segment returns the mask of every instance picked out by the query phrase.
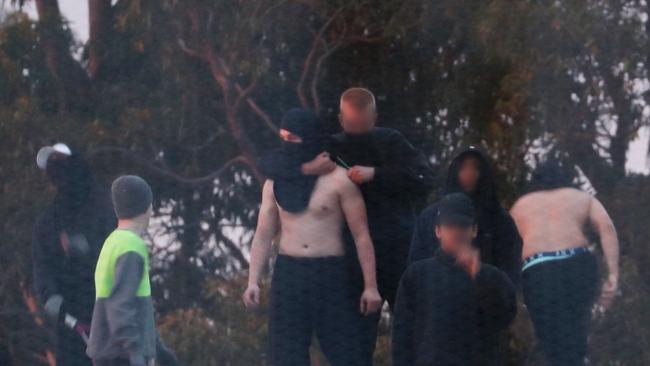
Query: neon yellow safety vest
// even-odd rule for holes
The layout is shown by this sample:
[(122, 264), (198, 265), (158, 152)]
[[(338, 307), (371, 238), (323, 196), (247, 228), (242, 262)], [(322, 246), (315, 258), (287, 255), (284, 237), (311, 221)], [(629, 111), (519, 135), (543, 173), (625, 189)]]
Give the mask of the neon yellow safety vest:
[(110, 296), (113, 290), (114, 284), (114, 272), (116, 263), (119, 257), (128, 252), (134, 252), (138, 254), (143, 258), (144, 268), (141, 281), (135, 296), (142, 297), (146, 297), (151, 295), (151, 288), (149, 278), (149, 259), (146, 245), (142, 239), (137, 235), (129, 230), (117, 229), (111, 233), (104, 243), (97, 264), (95, 272), (95, 278), (96, 298), (106, 298)]

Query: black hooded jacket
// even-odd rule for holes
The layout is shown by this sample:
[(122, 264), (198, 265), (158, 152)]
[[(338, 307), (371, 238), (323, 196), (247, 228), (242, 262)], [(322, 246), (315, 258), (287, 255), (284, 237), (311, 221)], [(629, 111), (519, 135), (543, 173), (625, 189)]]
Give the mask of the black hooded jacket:
[[(444, 194), (459, 192), (463, 191), (458, 178), (459, 169), (464, 159), (468, 156), (475, 156), (480, 163), (479, 180), (476, 191), (470, 194), (477, 213), (478, 235), (473, 244), (480, 250), (482, 262), (491, 264), (505, 272), (514, 284), (518, 283), (521, 267), (521, 257), (522, 241), (515, 224), (510, 215), (500, 204), (488, 159), (479, 149), (471, 146), (460, 151), (452, 161), (449, 168)], [(439, 246), (434, 230), (437, 202), (423, 209), (416, 221), (416, 226), (411, 243), (409, 258), (409, 263), (432, 257)]]
[[(44, 210), (33, 227), (32, 252), (34, 284), (39, 299), (44, 302), (57, 293), (63, 297), (63, 310), (89, 325), (95, 300), (94, 277), (95, 265), (105, 239), (117, 224), (109, 191), (95, 182), (84, 160), (77, 154), (58, 162), (49, 162), (47, 172), (50, 179), (57, 188), (57, 194), (52, 204)], [(63, 231), (67, 240), (61, 240)]]

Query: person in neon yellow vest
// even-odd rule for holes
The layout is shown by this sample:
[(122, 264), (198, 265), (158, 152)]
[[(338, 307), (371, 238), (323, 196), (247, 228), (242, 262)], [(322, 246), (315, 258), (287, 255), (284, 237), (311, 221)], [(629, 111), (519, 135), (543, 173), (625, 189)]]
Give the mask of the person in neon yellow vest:
[(87, 353), (93, 360), (95, 366), (141, 366), (152, 365), (155, 359), (162, 365), (177, 365), (175, 355), (161, 342), (155, 329), (154, 314), (149, 274), (149, 257), (146, 245), (141, 236), (146, 232), (152, 212), (152, 203), (153, 195), (150, 187), (145, 180), (137, 176), (129, 175), (120, 177), (112, 183), (112, 198), (118, 221), (118, 227), (107, 238), (102, 248), (95, 271), (95, 282), (96, 298), (88, 344)]

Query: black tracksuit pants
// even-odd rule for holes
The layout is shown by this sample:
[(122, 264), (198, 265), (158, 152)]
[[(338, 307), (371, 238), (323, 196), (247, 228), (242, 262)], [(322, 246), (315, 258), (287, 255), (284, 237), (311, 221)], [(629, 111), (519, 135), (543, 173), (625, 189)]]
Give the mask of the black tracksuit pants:
[(274, 269), (271, 288), (269, 332), (271, 349), (271, 361), (273, 366), (310, 366), (309, 348), (313, 333), (317, 337), (322, 351), (333, 366), (369, 366), (363, 363), (359, 332), (359, 297), (355, 295), (349, 283), (350, 280), (346, 257), (337, 257), (301, 258), (282, 255), (278, 255)]
[(587, 352), (587, 344), (588, 328), (592, 307), (596, 298), (599, 280), (596, 259), (591, 253), (581, 253), (568, 258), (543, 262), (527, 268), (523, 273), (522, 278), (525, 303), (533, 322), (538, 341), (551, 366), (576, 366), (583, 365)]

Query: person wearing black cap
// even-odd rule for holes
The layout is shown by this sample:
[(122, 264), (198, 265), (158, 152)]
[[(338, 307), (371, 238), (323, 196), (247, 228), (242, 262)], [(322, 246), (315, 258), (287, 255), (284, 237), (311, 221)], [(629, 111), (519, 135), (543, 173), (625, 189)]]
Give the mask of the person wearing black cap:
[(42, 301), (45, 313), (55, 324), (57, 339), (56, 360), (58, 366), (91, 366), (91, 361), (85, 354), (85, 343), (92, 314), (94, 299), (93, 276), (96, 262), (104, 240), (109, 233), (115, 228), (116, 220), (109, 191), (95, 180), (91, 171), (83, 156), (62, 143), (40, 148), (37, 157), (37, 166), (46, 173), (49, 180), (56, 189), (56, 195), (51, 205), (44, 210), (33, 227), (32, 252), (34, 285), (37, 296)]
[[(473, 245), (480, 250), (481, 260), (485, 263), (493, 265), (505, 272), (516, 286), (520, 280), (521, 257), (522, 242), (516, 226), (509, 214), (501, 205), (487, 156), (477, 146), (469, 146), (460, 150), (453, 159), (449, 167), (444, 194), (463, 192), (470, 197), (476, 210), (477, 234), (473, 241)], [(438, 209), (440, 203), (436, 202), (424, 209), (417, 218), (410, 248), (409, 263), (432, 257), (439, 246), (439, 241), (433, 230)], [(490, 334), (490, 330), (484, 329), (486, 333), (483, 337), (482, 350), (485, 365), (501, 365), (507, 348), (507, 341), (505, 333), (499, 334)]]
[(96, 298), (88, 344), (87, 353), (93, 360), (95, 366), (143, 366), (150, 365), (154, 359), (160, 364), (172, 366), (177, 364), (175, 356), (161, 341), (155, 329), (154, 314), (149, 273), (149, 257), (146, 245), (142, 238), (146, 231), (152, 214), (153, 193), (145, 180), (137, 176), (127, 175), (114, 180), (112, 187), (112, 197), (119, 225), (107, 238), (102, 248), (95, 273)]
[(473, 247), (472, 242), (477, 233), (476, 218), (471, 199), (463, 193), (453, 193), (442, 198), (436, 214), (435, 233), (440, 243), (440, 247), (432, 258), (421, 260), (409, 266), (400, 282), (394, 314), (392, 333), (392, 353), (394, 366), (445, 366), (484, 365), (480, 347), (484, 333), (480, 329), (492, 329), (496, 332), (509, 324), (516, 314), (516, 298), (514, 285), (503, 272), (495, 267), (481, 261), (479, 250)]
[[(516, 285), (519, 281), (521, 264), (520, 260), (522, 243), (517, 228), (508, 212), (501, 206), (488, 159), (478, 147), (470, 146), (461, 150), (454, 158), (449, 166), (446, 183), (443, 194), (462, 192), (466, 194), (471, 198), (477, 213), (478, 233), (473, 243), (476, 248), (480, 249), (482, 261), (493, 265), (504, 271)], [(432, 229), (438, 209), (438, 203), (434, 203), (423, 210), (417, 220), (410, 248), (409, 263), (431, 257), (439, 245), (438, 241)]]
[(597, 234), (602, 246), (608, 273), (603, 285), (599, 302), (604, 309), (610, 306), (617, 292), (619, 271), (619, 245), (615, 227), (603, 205), (592, 195), (577, 188), (576, 170), (553, 158), (539, 164), (533, 171), (528, 193), (517, 201), (511, 211), (523, 238), (523, 254), (522, 283), (525, 303), (532, 320), (540, 346), (550, 363), (555, 366), (573, 366), (584, 365), (587, 354), (587, 337), (592, 308), (597, 298), (600, 279), (597, 260), (591, 252), (586, 232), (591, 231)]
[[(298, 174), (301, 165), (313, 161), (325, 150), (325, 139), (320, 122), (313, 112), (294, 108), (283, 117), (280, 134), (283, 141), (281, 149), (261, 161), (259, 166), (268, 178), (263, 187), (262, 199), (256, 231), (252, 243), (248, 286), (242, 297), (247, 308), (256, 307), (259, 303), (261, 274), (270, 259), (274, 237), (279, 236), (279, 253), (275, 262), (271, 285), (269, 331), (271, 347), (271, 364), (277, 366), (310, 365), (309, 346), (314, 332), (321, 347), (330, 364), (336, 366), (370, 365), (362, 357), (357, 319), (360, 313), (367, 315), (378, 311), (381, 303), (375, 277), (375, 260), (372, 243), (368, 232), (364, 202), (357, 186), (348, 179), (344, 169), (338, 168), (319, 176)], [(354, 293), (348, 285), (349, 276), (342, 238), (343, 227), (346, 221), (354, 237), (364, 280), (364, 290), (360, 295)]]

